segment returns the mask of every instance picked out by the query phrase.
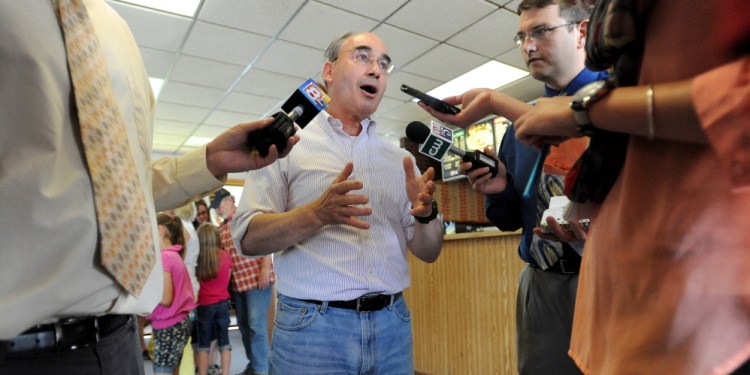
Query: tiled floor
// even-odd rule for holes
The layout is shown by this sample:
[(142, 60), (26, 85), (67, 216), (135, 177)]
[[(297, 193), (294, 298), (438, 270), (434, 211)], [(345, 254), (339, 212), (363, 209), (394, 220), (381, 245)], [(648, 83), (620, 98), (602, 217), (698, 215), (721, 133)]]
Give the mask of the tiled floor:
[[(244, 348), (242, 342), (240, 332), (235, 325), (230, 326), (229, 335), (230, 343), (232, 347), (232, 354), (231, 365), (229, 374), (232, 375), (237, 374), (243, 371), (248, 362), (246, 358)], [(151, 361), (147, 361), (144, 363), (145, 375), (153, 375), (153, 365)], [(234, 316), (232, 316), (232, 323), (234, 323)], [(193, 375), (191, 374), (181, 374), (182, 375)], [(217, 354), (217, 364), (219, 359)]]

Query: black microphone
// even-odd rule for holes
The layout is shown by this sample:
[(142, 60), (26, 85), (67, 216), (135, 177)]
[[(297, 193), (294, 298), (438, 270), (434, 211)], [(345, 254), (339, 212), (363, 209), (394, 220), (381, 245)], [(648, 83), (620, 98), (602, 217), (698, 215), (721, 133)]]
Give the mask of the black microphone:
[(276, 145), (278, 152), (281, 153), (285, 149), (288, 139), (296, 133), (294, 125), (295, 122), (303, 129), (319, 112), (325, 108), (330, 101), (330, 99), (320, 87), (316, 84), (314, 80), (309, 79), (298, 88), (282, 106), (282, 110), (273, 115), (274, 121), (269, 125), (248, 135), (248, 144), (259, 152), (261, 156), (267, 156), (271, 145)]
[(493, 158), (478, 150), (472, 151), (464, 151), (452, 145), (452, 141), (438, 134), (433, 133), (426, 125), (418, 121), (414, 121), (409, 123), (406, 129), (406, 137), (412, 141), (421, 145), (419, 152), (439, 161), (448, 152), (460, 156), (463, 162), (471, 162), (472, 166), (469, 171), (481, 168), (488, 167), (491, 177), (495, 177), (498, 172), (497, 161)]

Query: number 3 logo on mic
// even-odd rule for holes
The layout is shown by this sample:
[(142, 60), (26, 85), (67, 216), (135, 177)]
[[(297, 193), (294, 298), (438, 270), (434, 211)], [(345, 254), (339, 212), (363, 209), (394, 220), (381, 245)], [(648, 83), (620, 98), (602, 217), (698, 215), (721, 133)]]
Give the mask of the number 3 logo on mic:
[(435, 121), (431, 121), (431, 130), (429, 135), (425, 141), (420, 145), (419, 152), (437, 161), (441, 161), (443, 157), (448, 151), (452, 144), (452, 130), (449, 128)]

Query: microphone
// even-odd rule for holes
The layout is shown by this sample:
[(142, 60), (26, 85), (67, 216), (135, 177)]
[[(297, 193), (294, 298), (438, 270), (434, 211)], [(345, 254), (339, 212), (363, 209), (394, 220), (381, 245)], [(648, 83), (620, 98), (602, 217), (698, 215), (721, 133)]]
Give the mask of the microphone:
[(432, 131), (425, 125), (417, 120), (409, 123), (406, 129), (407, 138), (414, 142), (420, 144), (419, 152), (439, 161), (440, 161), (447, 152), (460, 156), (463, 162), (471, 162), (472, 166), (470, 170), (475, 170), (480, 168), (489, 167), (490, 171), (491, 177), (495, 177), (498, 172), (497, 161), (493, 158), (478, 150), (472, 151), (465, 151), (455, 147), (452, 144), (452, 131), (448, 128), (436, 122), (432, 121)]
[(282, 110), (273, 115), (274, 121), (269, 125), (248, 135), (248, 145), (258, 151), (261, 156), (267, 156), (271, 145), (276, 145), (278, 152), (281, 153), (285, 148), (288, 139), (296, 133), (294, 125), (295, 122), (303, 129), (320, 111), (324, 109), (331, 100), (322, 89), (311, 79), (309, 79), (298, 88), (282, 106)]

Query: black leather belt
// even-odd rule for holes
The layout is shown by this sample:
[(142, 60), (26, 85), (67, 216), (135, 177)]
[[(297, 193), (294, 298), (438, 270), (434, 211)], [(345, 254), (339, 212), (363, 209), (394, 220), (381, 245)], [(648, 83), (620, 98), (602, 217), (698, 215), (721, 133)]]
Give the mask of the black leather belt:
[(535, 268), (541, 269), (545, 271), (568, 275), (579, 273), (582, 257), (571, 247), (568, 244), (564, 243), (562, 247), (563, 251), (563, 256), (551, 266), (545, 269), (533, 264), (529, 264)]
[(37, 325), (25, 331), (9, 341), (0, 341), (0, 362), (10, 359), (21, 358), (43, 353), (73, 351), (90, 346), (126, 324), (132, 319), (132, 315), (105, 315), (100, 317), (79, 317), (62, 319), (55, 323)]
[[(367, 312), (378, 311), (382, 309), (402, 297), (402, 292), (391, 295), (385, 295), (381, 294), (375, 295), (364, 295), (354, 300), (344, 301), (329, 301), (327, 306), (338, 308), (354, 310), (358, 312)], [(323, 301), (311, 300), (303, 300), (303, 301), (319, 305), (323, 305)]]
[(563, 274), (575, 274), (579, 273), (581, 261), (581, 256), (575, 257), (564, 258), (559, 260), (554, 264), (550, 267), (544, 270), (545, 271), (553, 272)]

